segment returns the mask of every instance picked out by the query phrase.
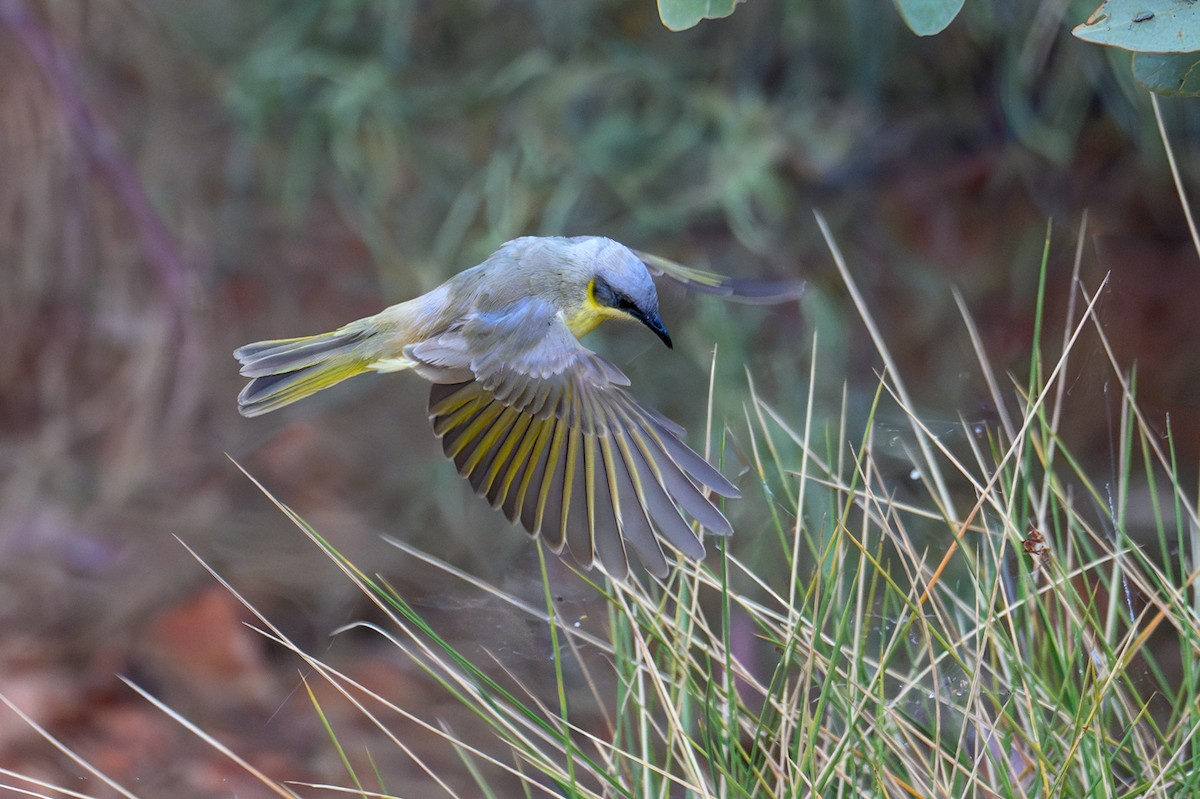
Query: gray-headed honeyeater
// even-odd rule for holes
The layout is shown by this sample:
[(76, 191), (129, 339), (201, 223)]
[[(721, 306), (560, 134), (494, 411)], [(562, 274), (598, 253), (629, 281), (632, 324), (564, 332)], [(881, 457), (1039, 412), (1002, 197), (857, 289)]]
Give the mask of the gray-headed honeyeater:
[(584, 568), (598, 562), (609, 575), (621, 579), (628, 573), (627, 547), (650, 572), (663, 577), (669, 569), (660, 541), (691, 559), (704, 557), (703, 538), (690, 519), (717, 536), (733, 533), (729, 523), (708, 496), (738, 497), (738, 489), (685, 443), (683, 429), (637, 401), (624, 389), (630, 382), (619, 369), (585, 347), (577, 340), (608, 319), (637, 320), (671, 347), (671, 340), (660, 317), (653, 275), (668, 277), (698, 290), (756, 302), (773, 302), (797, 296), (803, 284), (743, 284), (639, 252), (603, 237), (524, 237), (508, 242), (478, 266), (463, 271), (430, 292), (321, 335), (248, 344), (235, 351), (243, 375), (252, 379), (237, 398), (242, 415), (256, 417), (361, 373), (412, 370), (432, 384), (428, 414), (445, 451), (477, 493), (559, 553), (565, 545)]

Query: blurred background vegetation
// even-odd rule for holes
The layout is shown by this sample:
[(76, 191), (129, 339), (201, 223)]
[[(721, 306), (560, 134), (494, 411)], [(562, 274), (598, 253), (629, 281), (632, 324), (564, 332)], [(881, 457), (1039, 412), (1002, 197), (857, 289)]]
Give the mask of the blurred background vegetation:
[[(785, 419), (802, 420), (811, 358), (818, 358), (818, 397), (834, 409), (846, 385), (852, 408), (870, 404), (879, 366), (836, 277), (810, 211), (826, 213), (935, 431), (956, 429), (959, 417), (994, 423), (950, 290), (962, 290), (998, 369), (1027, 370), (1041, 249), (1050, 223), (1049, 318), (1066, 304), (1076, 231), (1088, 211), (1084, 280), (1113, 276), (1101, 308), (1125, 363), (1138, 365), (1143, 406), (1171, 420), (1181, 461), (1194, 465), (1200, 452), (1200, 314), (1195, 313), (1197, 266), (1148, 103), (1119, 54), (1073, 40), (1069, 29), (1089, 13), (1088, 3), (1042, 0), (972, 3), (942, 36), (916, 39), (887, 2), (747, 2), (730, 17), (675, 34), (661, 26), (653, 0), (268, 1), (0, 0), (0, 689), (92, 755), (172, 796), (228, 795), (230, 775), (178, 756), (191, 745), (119, 688), (114, 672), (132, 673), (213, 727), (254, 742), (264, 729), (289, 731), (255, 751), (281, 774), (297, 764), (323, 774), (306, 708), (287, 701), (296, 674), (239, 625), (240, 613), (174, 539), (181, 538), (304, 641), (325, 642), (331, 630), (367, 610), (225, 456), (230, 454), (365, 568), (379, 571), (473, 638), (542, 656), (530, 635), (444, 588), (378, 538), (390, 533), (480, 575), (537, 591), (535, 555), (525, 536), (469, 496), (427, 428), (424, 386), (403, 376), (366, 377), (283, 413), (249, 422), (237, 416), (234, 347), (247, 341), (324, 331), (430, 288), (519, 234), (598, 234), (716, 272), (809, 281), (798, 307), (740, 307), (664, 289), (664, 317), (680, 345), (670, 354), (645, 335), (599, 335), (588, 343), (610, 353), (632, 378), (638, 395), (687, 425), (700, 445), (712, 348), (717, 345), (717, 427), (729, 429), (728, 474), (742, 468), (746, 372)], [(1112, 397), (1082, 369), (1072, 385), (1079, 404), (1067, 432), (1101, 470), (1111, 467)], [(1162, 101), (1187, 187), (1200, 187), (1200, 114), (1194, 101)], [(61, 766), (19, 721), (0, 719), (0, 761), (52, 774)], [(750, 558), (770, 515), (769, 497), (733, 505), (736, 550)], [(897, 433), (895, 474), (900, 485), (911, 470)], [(369, 665), (369, 656), (350, 647), (342, 656)]]

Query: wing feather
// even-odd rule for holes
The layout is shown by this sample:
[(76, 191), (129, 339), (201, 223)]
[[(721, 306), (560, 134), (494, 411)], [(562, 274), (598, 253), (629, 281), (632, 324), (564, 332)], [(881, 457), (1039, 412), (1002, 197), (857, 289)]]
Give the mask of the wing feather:
[(472, 487), (479, 494), (486, 494), (489, 487), (487, 481), (495, 462), (502, 459), (504, 454), (504, 446), (508, 433), (521, 417), (519, 410), (504, 406), (492, 425), (478, 437), (478, 443), (459, 471), (465, 474), (469, 474)]
[[(541, 510), (544, 506), (544, 502), (541, 498), (541, 486), (545, 480), (546, 468), (549, 458), (550, 443), (558, 424), (557, 420), (551, 418), (542, 421), (539, 425), (534, 452), (530, 453), (529, 465), (522, 478), (515, 500), (516, 510), (512, 513), (515, 519), (518, 510), (522, 525), (532, 534), (536, 535), (540, 529), (541, 521)], [(530, 487), (534, 488), (533, 493), (529, 494)]]
[(447, 456), (455, 460), (461, 470), (464, 464), (458, 462), (459, 455), (464, 455), (464, 463), (470, 460), (470, 452), (482, 444), (481, 440), (493, 429), (495, 420), (504, 411), (505, 406), (497, 402), (492, 402), (483, 405), (464, 422), (454, 426), (442, 439), (449, 443), (445, 451)]
[[(627, 574), (627, 562), (625, 542), (629, 543), (647, 571), (661, 578), (668, 575), (667, 562), (654, 534), (649, 518), (630, 473), (630, 467), (619, 450), (614, 451), (614, 440), (611, 435), (597, 438), (608, 483), (608, 491), (613, 500), (611, 505), (616, 525), (620, 532), (619, 536), (597, 536), (597, 546), (602, 564), (611, 572), (615, 568)], [(611, 544), (605, 544), (614, 539), (619, 551)], [(605, 502), (599, 507), (606, 508)]]
[[(567, 487), (566, 457), (564, 444), (568, 427), (564, 421), (560, 419), (555, 421), (543, 476), (538, 487), (535, 522), (531, 531), (535, 533), (541, 531), (554, 551), (560, 553), (565, 543), (565, 533), (561, 524), (565, 491)], [(543, 527), (547, 521), (554, 526), (548, 531)]]
[(431, 388), (431, 393), (429, 403), (429, 412), (431, 419), (441, 419), (448, 416), (458, 409), (476, 400), (481, 393), (480, 387), (472, 381), (455, 383), (434, 383)]
[(631, 476), (636, 475), (637, 484), (648, 515), (655, 523), (661, 535), (677, 550), (694, 559), (701, 559), (704, 555), (704, 546), (665, 489), (640, 437), (636, 431), (632, 431), (627, 439), (623, 434), (616, 437), (628, 464), (632, 465)]
[[(493, 508), (500, 507), (504, 501), (511, 484), (511, 475), (513, 466), (518, 465), (513, 457), (514, 453), (525, 439), (527, 430), (534, 420), (531, 415), (513, 411), (516, 418), (503, 442), (497, 449), (496, 456), (488, 469), (481, 489), (476, 489), (485, 494)], [(507, 477), (497, 482), (503, 472)]]
[[(625, 542), (630, 542), (642, 564), (650, 573), (661, 578), (669, 574), (668, 563), (655, 535), (654, 530), (636, 474), (636, 467), (627, 457), (623, 448), (617, 444), (618, 434), (598, 436), (608, 483), (608, 488), (619, 536), (599, 536), (597, 540), (598, 547), (611, 538), (619, 538), (621, 560), (617, 564), (623, 573), (627, 573), (627, 560)], [(616, 416), (616, 409), (597, 402), (593, 408), (597, 416), (604, 419), (604, 426), (610, 430), (617, 431), (622, 427)], [(608, 547), (609, 557), (616, 561), (618, 554), (615, 547)], [(601, 561), (609, 571), (609, 560), (602, 556)]]
[(457, 406), (450, 414), (436, 419), (434, 427), (435, 436), (444, 437), (454, 429), (462, 428), (472, 420), (480, 411), (482, 407), (477, 401)]
[[(587, 517), (587, 538), (586, 545), (590, 555), (594, 551), (595, 535), (597, 524), (596, 489), (597, 470), (596, 455), (596, 436), (581, 436), (581, 443), (583, 454), (584, 498)], [(613, 504), (610, 500), (609, 507)]]
[[(680, 443), (669, 432), (655, 429), (655, 425), (648, 421), (643, 425), (631, 424), (631, 428), (646, 434), (637, 438), (648, 461), (667, 494), (690, 515), (714, 534), (725, 536), (732, 534), (732, 529), (727, 520), (696, 487), (701, 478), (689, 467), (688, 461), (681, 462), (674, 457), (667, 442)], [(694, 460), (704, 464), (706, 468), (715, 472), (705, 461), (680, 444)], [(716, 491), (716, 486), (708, 483), (709, 487)], [(725, 483), (724, 478), (720, 477), (721, 482)]]
[(585, 436), (581, 429), (575, 427), (569, 431), (567, 456), (564, 469), (569, 481), (564, 487), (564, 491), (561, 526), (573, 558), (586, 569), (592, 567), (594, 556), (593, 534), (594, 524), (587, 498), (591, 476), (588, 471)]
[[(574, 559), (587, 568), (597, 561), (618, 580), (627, 574), (629, 549), (654, 575), (665, 576), (669, 567), (660, 539), (687, 558), (703, 558), (704, 544), (692, 521), (716, 534), (728, 535), (733, 529), (705, 492), (737, 497), (737, 488), (683, 442), (683, 429), (653, 410), (641, 405), (622, 388), (629, 382), (619, 370), (579, 344), (552, 306), (530, 299), (519, 307), (476, 315), (431, 340), (405, 348), (419, 373), (433, 381), (428, 413), (445, 452), (475, 491), (557, 552), (569, 548)], [(463, 383), (464, 369), (475, 377)]]
[(654, 276), (662, 276), (699, 293), (721, 296), (727, 299), (747, 304), (776, 304), (798, 299), (805, 291), (805, 281), (764, 281), (729, 277), (688, 267), (666, 258), (635, 250), (635, 254)]

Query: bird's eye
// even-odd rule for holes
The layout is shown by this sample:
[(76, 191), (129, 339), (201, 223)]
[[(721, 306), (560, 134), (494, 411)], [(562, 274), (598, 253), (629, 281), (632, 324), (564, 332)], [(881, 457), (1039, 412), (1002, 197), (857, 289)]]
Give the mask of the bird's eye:
[(597, 304), (604, 307), (617, 307), (617, 295), (608, 283), (600, 279), (595, 279), (592, 285), (592, 297)]

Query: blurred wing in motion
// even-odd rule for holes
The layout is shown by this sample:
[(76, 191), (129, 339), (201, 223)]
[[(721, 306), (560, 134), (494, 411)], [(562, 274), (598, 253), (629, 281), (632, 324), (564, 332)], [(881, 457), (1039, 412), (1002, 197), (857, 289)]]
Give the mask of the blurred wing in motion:
[(701, 293), (722, 296), (728, 299), (748, 304), (777, 304), (797, 299), (804, 293), (805, 281), (760, 281), (729, 277), (688, 267), (660, 256), (634, 250), (635, 255), (644, 263), (652, 275), (666, 277), (690, 289)]
[(705, 549), (688, 516), (718, 536), (733, 533), (730, 524), (704, 493), (706, 489), (731, 498), (739, 493), (720, 473), (681, 441), (683, 429), (641, 405), (621, 387), (629, 382), (619, 370), (578, 343), (552, 304), (531, 298), (494, 312), (472, 313), (443, 334), (405, 349), (417, 372), (433, 382), (428, 413), (445, 451), (478, 494), (534, 535), (541, 534), (556, 553), (567, 546), (578, 563), (589, 568), (597, 558), (609, 575), (620, 580), (629, 572), (626, 545), (630, 545), (647, 571), (663, 577), (669, 566), (655, 534), (689, 558), (702, 559)]

